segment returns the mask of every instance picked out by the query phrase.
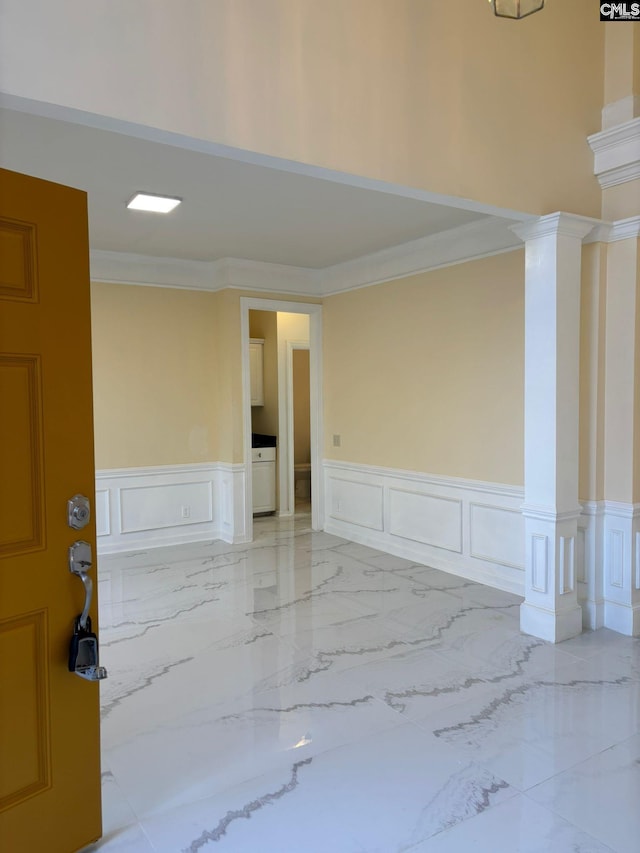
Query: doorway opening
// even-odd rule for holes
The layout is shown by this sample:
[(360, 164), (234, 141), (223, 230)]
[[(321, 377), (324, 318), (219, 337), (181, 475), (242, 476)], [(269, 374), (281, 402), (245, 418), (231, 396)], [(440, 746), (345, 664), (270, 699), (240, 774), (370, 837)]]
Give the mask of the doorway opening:
[[(321, 373), (322, 309), (320, 305), (264, 299), (241, 298), (241, 317), (245, 490), (245, 530), (248, 538), (253, 539), (253, 514), (261, 510), (255, 508), (254, 485), (257, 499), (263, 500), (267, 474), (261, 470), (253, 471), (254, 455), (259, 463), (263, 462), (256, 444), (267, 443), (275, 436), (275, 511), (280, 517), (293, 516), (296, 511), (310, 510), (312, 528), (318, 530), (323, 528), (321, 459), (322, 449), (322, 386)], [(262, 370), (262, 396), (256, 396), (256, 376)], [(257, 367), (261, 357), (262, 367)]]

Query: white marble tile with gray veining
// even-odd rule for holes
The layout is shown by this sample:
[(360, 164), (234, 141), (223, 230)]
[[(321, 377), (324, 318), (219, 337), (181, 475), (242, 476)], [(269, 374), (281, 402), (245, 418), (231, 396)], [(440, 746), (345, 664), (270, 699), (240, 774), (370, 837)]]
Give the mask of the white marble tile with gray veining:
[(638, 853), (640, 834), (640, 812), (637, 807), (640, 800), (640, 733), (631, 737), (573, 767), (532, 789), (527, 796), (555, 812), (620, 853)]
[(554, 646), (519, 633), (519, 597), (311, 529), (309, 516), (256, 519), (254, 543), (236, 545), (215, 541), (100, 558), (101, 657), (110, 675), (101, 685), (105, 838), (94, 848), (102, 853), (220, 850), (269, 853), (386, 853), (465, 850), (600, 853), (636, 850), (640, 717), (640, 641), (601, 631)]
[(519, 795), (443, 832), (412, 849), (410, 853), (459, 853), (472, 850), (477, 853), (569, 853), (612, 853), (612, 849), (561, 817), (552, 810), (544, 808), (523, 795)]
[(476, 815), (516, 795), (505, 782), (471, 763), (462, 765), (409, 724), (311, 758), (296, 757), (288, 765), (207, 798), (141, 821), (146, 833), (159, 851), (179, 850), (198, 851), (207, 848), (234, 851), (364, 851), (386, 853), (410, 849), (427, 838)]

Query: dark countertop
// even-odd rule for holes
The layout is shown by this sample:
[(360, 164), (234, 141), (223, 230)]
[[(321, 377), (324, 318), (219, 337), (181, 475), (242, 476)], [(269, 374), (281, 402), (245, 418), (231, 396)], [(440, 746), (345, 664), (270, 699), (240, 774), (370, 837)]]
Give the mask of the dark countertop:
[(277, 437), (274, 435), (269, 435), (254, 433), (252, 433), (252, 443), (251, 441), (252, 448), (277, 447)]

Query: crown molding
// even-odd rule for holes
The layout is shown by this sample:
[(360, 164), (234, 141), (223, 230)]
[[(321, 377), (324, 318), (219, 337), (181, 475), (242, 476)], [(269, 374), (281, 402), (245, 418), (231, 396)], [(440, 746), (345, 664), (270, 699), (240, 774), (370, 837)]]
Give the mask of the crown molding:
[(91, 250), (90, 255), (91, 280), (99, 282), (210, 291), (214, 292), (228, 288), (317, 296), (320, 271), (311, 269), (232, 258), (225, 258), (210, 262), (97, 250)]
[(521, 243), (509, 229), (512, 220), (488, 216), (478, 221), (366, 255), (356, 259), (331, 266), (322, 270), (322, 287), (321, 296), (327, 296), (425, 272), (439, 268), (515, 250), (521, 248)]
[(594, 154), (594, 173), (603, 189), (640, 178), (640, 117), (639, 117), (599, 132), (588, 137), (588, 142)]
[(317, 296), (320, 288), (322, 270), (233, 258), (224, 258), (215, 262), (217, 289), (232, 288), (256, 291), (263, 291), (304, 296)]
[(210, 262), (148, 256), (99, 250), (92, 250), (90, 254), (92, 281), (212, 291), (230, 288), (318, 297), (346, 291), (520, 248), (521, 243), (508, 227), (513, 220), (486, 216), (478, 221), (366, 255), (359, 258), (320, 269), (314, 269), (231, 258), (224, 258)]
[(203, 290), (217, 290), (214, 265), (207, 262), (166, 257), (149, 256), (136, 254), (92, 249), (90, 253), (90, 274), (93, 281), (121, 284)]
[(628, 239), (636, 239), (640, 238), (640, 216), (629, 217), (629, 218), (616, 221), (611, 225), (607, 242), (615, 242)]
[(635, 162), (627, 165), (612, 169), (598, 176), (599, 183), (602, 189), (607, 189), (614, 186), (630, 182), (640, 178), (640, 161)]
[(215, 292), (229, 288), (272, 294), (276, 293), (308, 297), (324, 297), (524, 248), (522, 241), (550, 235), (565, 235), (583, 239), (584, 243), (599, 242), (607, 243), (640, 237), (640, 216), (610, 222), (564, 213), (555, 213), (547, 216), (529, 219), (514, 227), (508, 219), (488, 217), (463, 226), (366, 255), (359, 258), (320, 269), (315, 269), (232, 258), (224, 258), (209, 262), (94, 250), (90, 254), (92, 281)]

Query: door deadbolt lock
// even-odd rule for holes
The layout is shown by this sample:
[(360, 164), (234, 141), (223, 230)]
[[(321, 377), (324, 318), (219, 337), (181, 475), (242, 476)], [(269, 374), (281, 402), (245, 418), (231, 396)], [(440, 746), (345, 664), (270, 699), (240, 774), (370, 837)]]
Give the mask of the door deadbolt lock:
[(69, 500), (67, 505), (68, 513), (68, 525), (73, 529), (82, 529), (90, 522), (90, 503), (88, 498), (80, 494), (76, 494), (73, 498)]

